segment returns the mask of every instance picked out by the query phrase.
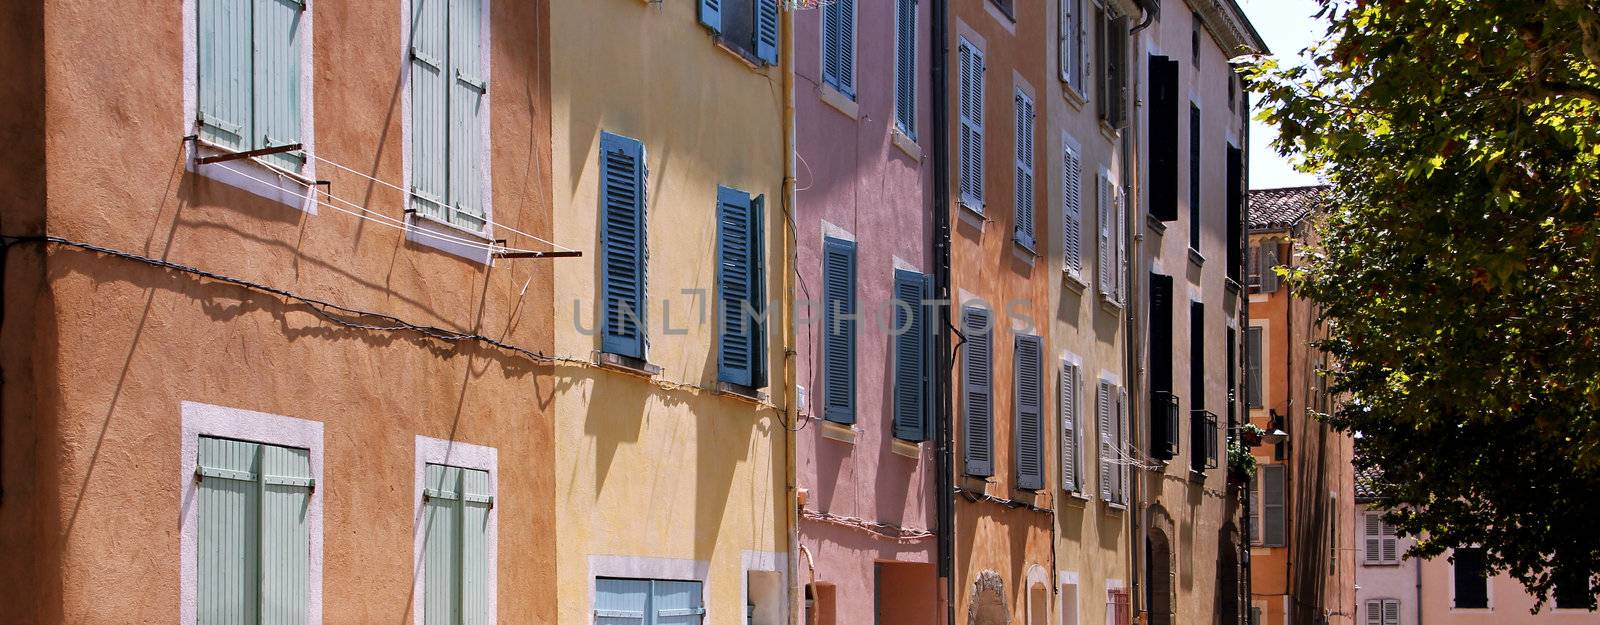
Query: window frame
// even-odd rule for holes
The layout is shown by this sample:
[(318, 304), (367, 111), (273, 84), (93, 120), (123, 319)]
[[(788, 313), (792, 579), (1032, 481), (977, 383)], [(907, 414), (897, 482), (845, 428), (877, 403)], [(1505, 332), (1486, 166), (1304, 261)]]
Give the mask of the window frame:
[(1449, 611), (1490, 612), (1494, 611), (1493, 582), (1494, 576), (1490, 574), (1487, 568), (1486, 554), (1479, 556), (1485, 559), (1485, 566), (1482, 578), (1484, 586), (1484, 605), (1480, 607), (1460, 607), (1460, 599), (1457, 595), (1458, 582), (1457, 577), (1458, 569), (1462, 566), (1455, 556), (1457, 551), (1472, 550), (1482, 551), (1482, 547), (1473, 546), (1453, 549), (1447, 562), (1449, 574)]
[(1086, 22), (1084, 18), (1083, 0), (1060, 0), (1058, 15), (1058, 36), (1059, 42), (1057, 58), (1059, 69), (1059, 77), (1070, 93), (1081, 99), (1087, 99), (1087, 89), (1083, 79), (1089, 72), (1089, 65), (1084, 54), (1084, 41), (1087, 37)]

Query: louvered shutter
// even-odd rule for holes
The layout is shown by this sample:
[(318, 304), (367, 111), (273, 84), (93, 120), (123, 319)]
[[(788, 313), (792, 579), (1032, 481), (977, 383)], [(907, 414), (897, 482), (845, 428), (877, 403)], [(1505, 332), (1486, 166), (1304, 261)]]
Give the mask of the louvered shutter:
[(770, 65), (776, 65), (778, 61), (779, 23), (780, 17), (778, 0), (755, 0), (756, 8), (755, 39), (755, 51), (757, 58)]
[(1363, 530), (1364, 546), (1364, 562), (1368, 564), (1378, 564), (1383, 562), (1382, 545), (1382, 524), (1381, 517), (1376, 514), (1366, 514), (1364, 518)]
[(1115, 299), (1119, 303), (1126, 303), (1127, 297), (1128, 256), (1127, 254), (1128, 212), (1125, 193), (1119, 186), (1113, 189), (1115, 215), (1113, 236), (1115, 237), (1116, 253)]
[(1365, 621), (1367, 625), (1383, 625), (1383, 601), (1374, 599), (1366, 601), (1365, 606), (1366, 616)]
[(471, 231), (481, 231), (486, 223), (483, 193), (483, 134), (481, 130), (487, 99), (487, 69), (481, 62), (480, 51), (484, 39), (482, 14), (484, 0), (451, 0), (449, 18), (449, 74), (450, 78), (449, 105), (449, 223)]
[(1382, 625), (1399, 625), (1400, 619), (1400, 604), (1399, 600), (1389, 599), (1383, 601), (1383, 612)]
[(1015, 229), (1014, 236), (1017, 242), (1031, 251), (1035, 248), (1034, 225), (1035, 205), (1034, 160), (1035, 110), (1034, 103), (1019, 91), (1015, 97), (1016, 111), (1016, 146)]
[[(1126, 457), (1129, 446), (1127, 442), (1127, 429), (1129, 421), (1129, 405), (1127, 389), (1118, 387), (1116, 397), (1116, 405), (1113, 415), (1115, 422), (1114, 429), (1114, 446), (1119, 457)], [(1114, 492), (1114, 502), (1127, 504), (1127, 463), (1119, 462), (1113, 469), (1115, 487)]]
[(420, 214), (438, 220), (448, 220), (449, 202), (451, 132), (450, 123), (451, 78), (448, 65), (450, 50), (450, 22), (447, 2), (436, 0), (412, 0), (410, 81), (411, 97), (411, 207)]
[(855, 94), (854, 84), (855, 0), (838, 0), (822, 8), (823, 48), (823, 81), (842, 93), (853, 98)]
[(699, 625), (704, 619), (705, 611), (702, 594), (701, 581), (658, 581), (651, 582), (652, 589), (650, 603), (654, 618), (651, 625)]
[(1246, 338), (1246, 385), (1247, 407), (1260, 408), (1263, 402), (1262, 391), (1262, 377), (1263, 339), (1261, 327), (1253, 326), (1247, 329)]
[(906, 136), (915, 137), (915, 132), (917, 67), (916, 58), (916, 0), (896, 0), (896, 116), (897, 126)]
[(1063, 134), (1063, 212), (1064, 230), (1063, 234), (1064, 266), (1075, 275), (1080, 274), (1083, 268), (1082, 250), (1081, 161), (1077, 150)]
[(965, 431), (964, 457), (967, 475), (984, 477), (993, 475), (992, 370), (992, 319), (989, 311), (983, 308), (970, 306), (963, 309), (964, 356), (962, 366), (963, 383), (962, 387)]
[(824, 318), (823, 339), (824, 363), (824, 418), (837, 423), (850, 424), (855, 422), (856, 310), (856, 247), (854, 242), (829, 237), (824, 244), (823, 290)]
[(1283, 546), (1286, 540), (1285, 479), (1285, 466), (1280, 464), (1261, 466), (1263, 478), (1262, 492), (1263, 504), (1263, 543), (1268, 546)]
[(758, 195), (751, 199), (751, 275), (749, 300), (752, 306), (752, 314), (750, 319), (752, 339), (750, 353), (752, 376), (751, 387), (762, 387), (768, 385), (767, 301), (765, 223), (767, 214), (764, 195)]
[(309, 532), (307, 514), (313, 489), (309, 450), (260, 444), (262, 474), (261, 479), (261, 622), (276, 624), (306, 623), (308, 618)]
[(708, 28), (715, 33), (721, 33), (721, 5), (723, 0), (698, 0), (698, 16), (700, 23)]
[(595, 580), (594, 619), (595, 625), (646, 625), (651, 591), (651, 583), (645, 580), (598, 578)]
[(893, 364), (894, 386), (893, 428), (895, 437), (907, 441), (925, 441), (924, 418), (928, 396), (926, 385), (928, 379), (926, 347), (927, 317), (923, 303), (925, 278), (921, 273), (898, 269), (895, 273), (895, 291), (894, 360)]
[(646, 268), (647, 258), (646, 241), (645, 164), (643, 146), (636, 140), (603, 132), (601, 138), (600, 172), (602, 297), (602, 351), (640, 359), (646, 356)]
[(1082, 490), (1079, 473), (1077, 382), (1078, 374), (1078, 366), (1068, 362), (1062, 362), (1059, 379), (1059, 403), (1058, 407), (1061, 423), (1060, 459), (1061, 465), (1061, 483), (1064, 490), (1076, 492)]
[(1100, 468), (1099, 485), (1101, 500), (1111, 501), (1113, 490), (1113, 468), (1115, 461), (1112, 445), (1112, 412), (1113, 408), (1112, 387), (1106, 381), (1100, 381), (1097, 388), (1096, 408), (1097, 412), (1097, 424), (1100, 442), (1099, 461)]
[(983, 209), (984, 193), (983, 175), (984, 163), (984, 134), (983, 115), (984, 69), (983, 56), (972, 44), (962, 38), (958, 49), (960, 60), (960, 103), (961, 201), (969, 207), (981, 213)]
[(261, 0), (199, 0), (197, 7), (198, 112), (201, 138), (209, 142), (237, 150), (252, 149), (254, 135), (251, 91), (254, 78), (253, 31), (252, 12), (254, 4)]
[[(256, 52), (254, 74), (254, 110), (256, 137), (251, 147), (259, 148), (301, 143), (300, 98), (301, 47), (300, 25), (305, 6), (300, 0), (252, 0), (256, 3), (253, 27)], [(292, 171), (298, 171), (305, 162), (304, 151), (295, 151), (265, 156), (266, 160)]]
[(1399, 560), (1397, 535), (1394, 527), (1386, 522), (1382, 522), (1380, 516), (1380, 522), (1379, 526), (1381, 550), (1380, 555), (1382, 562), (1387, 563), (1397, 563)]
[(1044, 488), (1044, 432), (1042, 415), (1043, 403), (1042, 341), (1039, 336), (1017, 335), (1014, 347), (1014, 385), (1016, 397), (1015, 420), (1016, 477), (1018, 489), (1037, 490)]
[(1097, 286), (1101, 295), (1110, 298), (1114, 292), (1112, 233), (1112, 189), (1106, 173), (1102, 171), (1097, 177), (1097, 210), (1098, 247), (1097, 268), (1098, 275)]
[(1260, 290), (1264, 293), (1275, 293), (1278, 289), (1280, 279), (1273, 269), (1280, 264), (1278, 243), (1274, 241), (1264, 241), (1261, 246), (1259, 256), (1261, 265), (1260, 270)]
[(752, 300), (754, 276), (752, 256), (755, 252), (752, 245), (753, 221), (750, 196), (742, 191), (718, 186), (718, 230), (717, 234), (719, 335), (718, 352), (718, 380), (744, 386), (754, 386), (754, 369), (753, 348), (757, 339), (749, 316), (745, 314), (746, 306), (755, 306)]
[(1259, 469), (1250, 484), (1251, 491), (1249, 499), (1250, 531), (1250, 540), (1253, 545), (1260, 545), (1262, 541), (1262, 529), (1263, 521), (1261, 513), (1262, 487), (1263, 478)]
[(198, 444), (197, 583), (197, 614), (200, 625), (243, 625), (258, 623), (261, 593), (259, 580), (261, 556), (261, 505), (259, 444), (201, 437)]

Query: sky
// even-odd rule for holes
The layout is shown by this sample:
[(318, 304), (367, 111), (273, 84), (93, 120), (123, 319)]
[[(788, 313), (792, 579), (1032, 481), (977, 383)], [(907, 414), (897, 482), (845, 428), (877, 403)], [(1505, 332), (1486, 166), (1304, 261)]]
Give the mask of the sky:
[[(1280, 64), (1287, 66), (1302, 64), (1300, 51), (1324, 36), (1325, 24), (1311, 17), (1319, 10), (1315, 0), (1237, 0)], [(1277, 134), (1276, 127), (1253, 120), (1250, 134), (1250, 184), (1253, 189), (1263, 189), (1318, 184), (1318, 179), (1313, 175), (1296, 171), (1285, 158), (1278, 155), (1271, 145)], [(1252, 103), (1259, 98), (1253, 95)]]

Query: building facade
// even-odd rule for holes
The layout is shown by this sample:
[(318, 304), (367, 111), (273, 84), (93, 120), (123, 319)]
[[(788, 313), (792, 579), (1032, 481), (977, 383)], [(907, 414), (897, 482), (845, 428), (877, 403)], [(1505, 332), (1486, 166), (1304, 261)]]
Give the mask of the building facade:
[(773, 1), (653, 2), (598, 0), (550, 2), (555, 237), (596, 253), (555, 268), (554, 349), (569, 362), (550, 391), (556, 425), (556, 498), (559, 623), (574, 625), (638, 618), (651, 622), (674, 614), (684, 622), (782, 624), (789, 620), (787, 448), (792, 420), (788, 413), (784, 306), (785, 244), (785, 112), (779, 49), (786, 14)]
[(310, 0), (306, 2), (197, 0), (151, 4), (62, 1), (13, 3), (4, 10), (10, 102), (0, 113), (0, 132), (19, 149), (0, 160), (6, 187), (0, 448), (1, 621), (21, 623), (108, 622), (550, 622), (556, 615), (553, 462), (549, 310), (552, 258), (549, 173), (538, 164), (549, 151), (548, 21), (541, 3)]

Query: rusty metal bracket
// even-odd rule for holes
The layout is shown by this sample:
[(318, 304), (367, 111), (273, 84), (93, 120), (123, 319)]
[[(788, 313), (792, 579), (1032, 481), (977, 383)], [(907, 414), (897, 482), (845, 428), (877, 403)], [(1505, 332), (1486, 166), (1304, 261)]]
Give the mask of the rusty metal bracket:
[(250, 158), (299, 150), (304, 146), (299, 143), (283, 145), (218, 155), (195, 159), (197, 164), (206, 164)]

